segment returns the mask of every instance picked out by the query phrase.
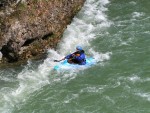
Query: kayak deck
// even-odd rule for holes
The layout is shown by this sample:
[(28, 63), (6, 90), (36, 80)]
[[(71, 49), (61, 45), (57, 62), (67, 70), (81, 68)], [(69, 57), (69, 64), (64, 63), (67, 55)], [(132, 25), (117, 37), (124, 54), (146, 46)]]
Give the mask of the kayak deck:
[(79, 69), (85, 67), (89, 67), (95, 64), (96, 64), (96, 62), (94, 58), (93, 57), (90, 57), (86, 58), (86, 64), (85, 65), (71, 64), (66, 61), (68, 60), (63, 60), (65, 61), (61, 62), (54, 66), (54, 70), (66, 70), (75, 69)]

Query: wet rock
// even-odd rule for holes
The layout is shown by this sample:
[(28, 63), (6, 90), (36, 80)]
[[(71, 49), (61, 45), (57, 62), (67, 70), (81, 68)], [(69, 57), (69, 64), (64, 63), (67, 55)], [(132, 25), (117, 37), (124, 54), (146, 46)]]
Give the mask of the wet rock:
[[(31, 1), (27, 0), (26, 1), (22, 0), (12, 0), (10, 5), (9, 5), (3, 9), (0, 10), (0, 48), (1, 52), (3, 55), (4, 59), (8, 62), (14, 62), (25, 59), (31, 58), (40, 54), (42, 54), (46, 52), (47, 48), (55, 48), (60, 40), (63, 33), (67, 26), (75, 15), (81, 8), (83, 5), (85, 0), (29, 0)], [(6, 6), (6, 1), (5, 4)]]

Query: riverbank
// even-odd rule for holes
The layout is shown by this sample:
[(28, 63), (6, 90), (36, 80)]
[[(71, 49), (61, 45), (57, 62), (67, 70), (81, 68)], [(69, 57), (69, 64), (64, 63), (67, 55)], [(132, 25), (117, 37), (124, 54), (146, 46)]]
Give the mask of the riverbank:
[(38, 0), (31, 0), (29, 1), (27, 0), (23, 2), (19, 2), (16, 4), (17, 1), (12, 3), (10, 6), (5, 7), (0, 10), (0, 50), (3, 56), (1, 63), (12, 63), (21, 61), (26, 60), (31, 58), (35, 58), (40, 55), (45, 54), (47, 49), (50, 48), (56, 48), (58, 43), (60, 42), (62, 36), (64, 31), (71, 22), (74, 17), (82, 7), (85, 1), (86, 0), (74, 0), (70, 1), (62, 0), (63, 1), (55, 0), (46, 0), (48, 1), (42, 0), (44, 1)]

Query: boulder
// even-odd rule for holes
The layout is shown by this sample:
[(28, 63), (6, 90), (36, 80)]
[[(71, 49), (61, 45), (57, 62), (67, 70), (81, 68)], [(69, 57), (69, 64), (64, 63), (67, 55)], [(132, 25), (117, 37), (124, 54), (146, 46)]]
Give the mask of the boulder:
[(86, 0), (12, 0), (9, 5), (7, 1), (7, 0), (4, 3), (0, 1), (0, 50), (2, 54), (3, 58), (3, 62), (16, 62), (20, 60), (23, 60), (38, 56), (39, 55), (45, 53), (48, 48), (55, 48), (60, 40), (64, 31), (73, 18), (82, 7), (85, 1)]

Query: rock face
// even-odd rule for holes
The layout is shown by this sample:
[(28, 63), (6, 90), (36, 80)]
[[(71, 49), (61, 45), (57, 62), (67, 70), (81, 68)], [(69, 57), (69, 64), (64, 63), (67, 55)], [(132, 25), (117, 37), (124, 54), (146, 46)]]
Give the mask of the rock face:
[(25, 0), (27, 1), (12, 0), (11, 4), (5, 3), (1, 5), (0, 6), (0, 50), (3, 56), (2, 62), (14, 62), (25, 59), (31, 58), (40, 54), (45, 53), (48, 48), (55, 48), (68, 24), (70, 23), (72, 19), (75, 15), (81, 8), (86, 0)]

